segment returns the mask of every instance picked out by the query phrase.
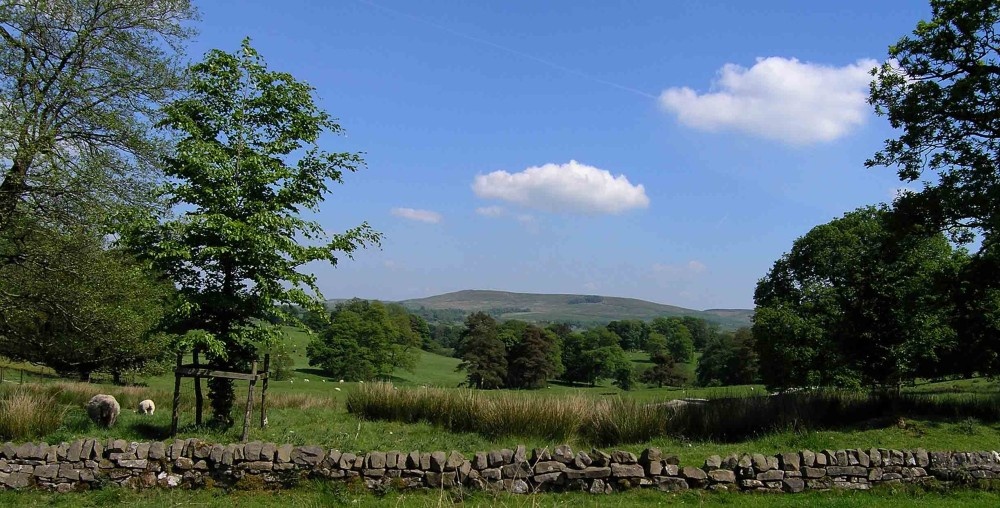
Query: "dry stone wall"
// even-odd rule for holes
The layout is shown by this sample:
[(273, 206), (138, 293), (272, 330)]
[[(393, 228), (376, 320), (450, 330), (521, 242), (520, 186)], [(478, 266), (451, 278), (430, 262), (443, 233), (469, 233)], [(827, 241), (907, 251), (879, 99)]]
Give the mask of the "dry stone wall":
[(798, 492), (808, 489), (866, 489), (882, 483), (922, 482), (933, 478), (944, 482), (999, 478), (1000, 452), (938, 452), (871, 449), (800, 451), (774, 455), (750, 454), (710, 457), (699, 467), (680, 465), (678, 458), (651, 447), (638, 456), (626, 451), (573, 451), (568, 445), (529, 451), (523, 447), (475, 453), (470, 458), (458, 452), (378, 451), (361, 454), (317, 447), (256, 442), (222, 445), (193, 439), (158, 442), (86, 439), (55, 445), (45, 443), (3, 444), (0, 448), (0, 485), (7, 490), (34, 487), (65, 492), (114, 484), (136, 488), (194, 488), (209, 485), (261, 488), (287, 487), (307, 478), (362, 482), (369, 488), (470, 488), (524, 493), (553, 490), (583, 490), (598, 494), (640, 487), (671, 491), (691, 489), (723, 489)]

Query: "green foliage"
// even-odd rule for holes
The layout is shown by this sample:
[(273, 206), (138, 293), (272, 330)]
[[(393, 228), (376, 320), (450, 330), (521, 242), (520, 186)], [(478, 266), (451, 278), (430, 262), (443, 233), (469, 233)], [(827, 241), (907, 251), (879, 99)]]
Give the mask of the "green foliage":
[(947, 285), (942, 283), (954, 271), (955, 255), (943, 235), (913, 233), (899, 236), (887, 224), (891, 217), (887, 209), (870, 207), (847, 213), (844, 217), (817, 227), (794, 242), (791, 252), (784, 255), (758, 284), (754, 295), (757, 306), (753, 329), (763, 382), (771, 387), (825, 385), (893, 388), (920, 375), (949, 368), (938, 360), (956, 347), (954, 331), (949, 324), (951, 308)]
[[(509, 350), (516, 346), (522, 339), (529, 325), (527, 322), (516, 320), (508, 320), (498, 323), (497, 331), (498, 337), (503, 343), (505, 347)], [(496, 315), (491, 312), (486, 312), (492, 317), (496, 320)]]
[(912, 34), (903, 37), (889, 48), (889, 59), (876, 71), (869, 100), (878, 113), (887, 117), (891, 126), (900, 132), (898, 137), (886, 141), (884, 147), (865, 165), (897, 168), (899, 179), (909, 182), (920, 179), (925, 171), (937, 172), (935, 177), (923, 178), (923, 190), (901, 195), (896, 204), (900, 213), (915, 222), (939, 230), (950, 230), (958, 240), (965, 242), (972, 239), (970, 228), (976, 228), (984, 234), (982, 246), (988, 247), (995, 243), (1000, 219), (995, 202), (1000, 189), (1000, 143), (997, 138), (995, 119), (1000, 103), (996, 90), (1000, 85), (1000, 32), (996, 29), (1000, 18), (1000, 4), (990, 0), (931, 0), (931, 20), (920, 21)]
[(467, 382), (468, 386), (481, 389), (493, 389), (502, 387), (506, 378), (508, 367), (504, 342), (499, 338), (497, 324), (491, 316), (483, 312), (472, 313), (466, 320), (465, 327), (461, 335), (461, 342), (458, 352), (462, 362), (457, 369), (467, 371)]
[(718, 324), (709, 322), (701, 318), (690, 316), (682, 316), (683, 323), (690, 333), (693, 345), (696, 350), (700, 351), (704, 350), (710, 340), (718, 334)]
[(632, 367), (630, 363), (625, 363), (616, 368), (612, 376), (614, 385), (625, 391), (629, 391), (633, 389), (638, 380), (635, 370)]
[(275, 381), (284, 381), (290, 379), (293, 373), (294, 360), (287, 350), (287, 346), (283, 343), (279, 343), (270, 349), (271, 371), (271, 379)]
[(646, 322), (639, 320), (623, 320), (619, 321), (612, 321), (607, 326), (608, 330), (614, 332), (620, 339), (620, 345), (624, 350), (629, 351), (643, 349), (649, 340), (650, 328)]
[(685, 377), (676, 369), (674, 359), (665, 351), (661, 350), (651, 354), (650, 359), (654, 365), (650, 368), (644, 371), (640, 377), (642, 382), (659, 387), (667, 385), (682, 385), (685, 381)]
[(745, 327), (732, 332), (722, 332), (713, 337), (707, 344), (703, 353), (698, 361), (696, 372), (698, 384), (702, 386), (720, 386), (752, 384), (758, 381), (758, 364), (753, 335), (749, 328)]
[(88, 379), (93, 372), (109, 372), (119, 376), (122, 372), (138, 370), (156, 363), (166, 351), (170, 338), (154, 331), (169, 308), (174, 291), (122, 252), (104, 249), (102, 240), (94, 234), (79, 230), (61, 231), (35, 224), (22, 229), (18, 263), (0, 264), (0, 354), (12, 359), (47, 365), (62, 374)]
[[(235, 55), (213, 49), (189, 71), (189, 93), (164, 107), (159, 125), (177, 138), (176, 150), (164, 162), (168, 180), (159, 193), (171, 205), (181, 207), (183, 214), (165, 221), (155, 216), (136, 217), (123, 242), (174, 280), (184, 298), (186, 314), (178, 315), (173, 327), (180, 331), (201, 329), (225, 345), (225, 354), (208, 354), (209, 365), (224, 370), (246, 370), (258, 344), (272, 343), (281, 336), (273, 322), (285, 322), (282, 304), (293, 304), (308, 310), (322, 310), (322, 302), (314, 275), (298, 271), (306, 263), (323, 260), (336, 265), (338, 252), (349, 254), (367, 245), (379, 243), (380, 235), (365, 224), (329, 238), (320, 225), (302, 218), (299, 213), (316, 210), (328, 189), (328, 182), (342, 183), (342, 173), (355, 171), (364, 163), (357, 153), (325, 153), (316, 145), (322, 132), (341, 133), (341, 127), (313, 103), (312, 88), (287, 74), (268, 70), (259, 55), (246, 40)], [(220, 378), (209, 381), (214, 417), (217, 423), (231, 425), (232, 381)]]
[(587, 383), (594, 386), (599, 379), (624, 376), (626, 371), (630, 366), (624, 351), (619, 344), (619, 337), (604, 327), (597, 327), (581, 333), (572, 333), (563, 338), (562, 360), (565, 370), (562, 376), (564, 380), (572, 382)]
[(923, 183), (923, 189), (899, 195), (894, 205), (902, 227), (921, 227), (950, 233), (952, 240), (973, 245), (978, 249), (955, 275), (953, 294), (957, 309), (954, 325), (965, 346), (957, 358), (966, 374), (976, 371), (1000, 373), (1000, 344), (994, 339), (1000, 328), (1000, 281), (998, 256), (1000, 213), (996, 203), (1000, 188), (1000, 145), (995, 124), (1000, 105), (996, 90), (1000, 85), (1000, 3), (988, 0), (931, 0), (931, 20), (919, 22), (912, 34), (906, 35), (889, 48), (889, 59), (875, 74), (869, 100), (899, 133), (865, 164), (895, 168), (901, 181)]
[(149, 123), (156, 106), (182, 86), (181, 71), (175, 51), (191, 33), (186, 24), (197, 15), (188, 0), (141, 2), (122, 0), (56, 0), (43, 2), (3, 2), (0, 6), (0, 102), (5, 110), (0, 120), (0, 159), (6, 167), (0, 171), (0, 233), (9, 233), (9, 227), (30, 214), (48, 224), (101, 225), (121, 206), (150, 205), (148, 184), (156, 175), (156, 166), (163, 147)]
[(544, 330), (533, 325), (529, 325), (524, 330), (520, 341), (508, 351), (507, 360), (508, 367), (506, 387), (532, 389), (544, 387), (549, 379), (556, 377), (560, 373), (562, 366), (558, 357), (558, 339), (554, 333)]
[(431, 341), (445, 348), (449, 348), (456, 351), (461, 343), (461, 335), (463, 327), (458, 325), (452, 325), (444, 323), (438, 323), (430, 326), (430, 333)]
[[(650, 326), (652, 331), (665, 337), (665, 346), (668, 353), (678, 362), (690, 362), (693, 357), (694, 351), (694, 343), (690, 332), (686, 326), (682, 318), (673, 318), (660, 317), (653, 320)], [(647, 344), (646, 351), (655, 352), (655, 349), (651, 349)]]
[(339, 304), (331, 314), (330, 325), (308, 344), (307, 353), (310, 365), (320, 367), (327, 375), (353, 381), (363, 381), (377, 379), (388, 379), (395, 369), (412, 370), (416, 360), (416, 354), (422, 340), (411, 328), (411, 322), (402, 307), (396, 306), (394, 310), (378, 301), (353, 299)]

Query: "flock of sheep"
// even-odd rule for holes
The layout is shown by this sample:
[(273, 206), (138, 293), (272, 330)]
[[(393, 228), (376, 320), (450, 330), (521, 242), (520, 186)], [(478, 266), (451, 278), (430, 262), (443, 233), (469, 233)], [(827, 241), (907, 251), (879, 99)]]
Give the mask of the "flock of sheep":
[[(91, 398), (86, 407), (87, 413), (89, 417), (95, 424), (105, 427), (110, 427), (114, 425), (120, 413), (121, 408), (119, 403), (113, 396), (105, 394), (98, 394)], [(151, 399), (146, 399), (138, 403), (137, 413), (152, 415), (155, 410), (155, 404)]]

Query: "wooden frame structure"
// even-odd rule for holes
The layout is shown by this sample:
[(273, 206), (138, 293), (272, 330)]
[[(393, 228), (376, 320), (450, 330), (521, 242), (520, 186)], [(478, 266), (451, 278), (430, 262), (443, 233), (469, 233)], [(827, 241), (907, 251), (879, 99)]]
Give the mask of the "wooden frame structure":
[[(251, 373), (246, 373), (214, 370), (206, 368), (198, 364), (198, 355), (196, 351), (193, 356), (193, 364), (183, 365), (183, 353), (177, 353), (175, 372), (175, 383), (170, 436), (176, 436), (179, 418), (179, 410), (181, 381), (183, 377), (191, 377), (195, 379), (196, 394), (200, 395), (201, 389), (200, 381), (202, 377), (211, 378), (223, 378), (249, 381), (241, 442), (247, 442), (249, 435), (249, 426), (252, 409), (254, 388), (258, 380), (262, 380), (260, 413), (260, 429), (267, 427), (266, 401), (269, 373), (270, 354), (264, 354), (263, 372), (257, 373), (257, 360), (252, 361)], [(201, 424), (202, 416), (201, 397), (197, 396), (196, 424)]]

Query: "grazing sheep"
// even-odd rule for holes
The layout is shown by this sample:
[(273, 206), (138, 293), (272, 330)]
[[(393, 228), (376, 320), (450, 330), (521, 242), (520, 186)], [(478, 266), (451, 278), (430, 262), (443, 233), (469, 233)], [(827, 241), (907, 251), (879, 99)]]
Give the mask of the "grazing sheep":
[(154, 414), (155, 409), (155, 405), (153, 401), (149, 399), (147, 399), (140, 402), (138, 406), (138, 412), (142, 414), (146, 414), (150, 415)]
[(98, 394), (91, 398), (86, 407), (88, 416), (95, 424), (105, 427), (110, 427), (114, 425), (120, 413), (120, 405), (113, 396), (104, 394)]
[(338, 387), (335, 387), (334, 389), (339, 392), (340, 391), (342, 390)]
[(305, 382), (309, 382), (311, 380), (307, 379), (302, 380)]

